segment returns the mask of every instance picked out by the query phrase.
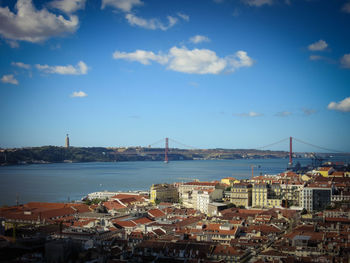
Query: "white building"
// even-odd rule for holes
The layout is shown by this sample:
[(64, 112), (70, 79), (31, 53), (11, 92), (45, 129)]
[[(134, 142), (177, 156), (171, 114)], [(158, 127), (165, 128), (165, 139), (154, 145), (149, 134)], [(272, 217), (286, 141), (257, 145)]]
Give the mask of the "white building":
[(308, 211), (320, 210), (325, 208), (325, 207), (331, 203), (332, 187), (328, 182), (326, 183), (314, 183), (307, 186), (299, 193), (301, 193), (300, 200), (300, 206), (304, 208)]
[(108, 199), (118, 194), (118, 192), (114, 192), (104, 191), (102, 192), (97, 192), (89, 193), (87, 196), (87, 198), (91, 200), (94, 199)]
[(197, 195), (196, 196), (196, 209), (204, 213), (208, 214), (208, 207), (209, 203), (215, 200), (222, 200), (223, 196), (223, 189), (214, 189), (216, 190), (210, 189), (212, 190), (206, 190), (198, 191)]

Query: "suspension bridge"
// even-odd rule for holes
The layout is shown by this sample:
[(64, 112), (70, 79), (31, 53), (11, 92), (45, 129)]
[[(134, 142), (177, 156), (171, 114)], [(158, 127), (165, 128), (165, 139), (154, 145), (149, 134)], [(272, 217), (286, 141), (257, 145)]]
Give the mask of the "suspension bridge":
[[(317, 145), (305, 141), (294, 137), (288, 137), (281, 140), (263, 146), (257, 147), (255, 147), (254, 150), (268, 150), (272, 147), (289, 141), (289, 166), (293, 166), (293, 141), (306, 145), (312, 148), (320, 150), (331, 153), (339, 153), (348, 154), (348, 152), (346, 152)], [(169, 148), (169, 142), (171, 142), (175, 144), (185, 148), (185, 149), (196, 150), (200, 150), (200, 148), (184, 144), (176, 140), (167, 137), (159, 140), (153, 143), (148, 146), (149, 149), (155, 146), (155, 145), (159, 145), (165, 143), (164, 150), (164, 162), (167, 163), (169, 162), (169, 154), (172, 153), (177, 153), (179, 149), (177, 148)]]

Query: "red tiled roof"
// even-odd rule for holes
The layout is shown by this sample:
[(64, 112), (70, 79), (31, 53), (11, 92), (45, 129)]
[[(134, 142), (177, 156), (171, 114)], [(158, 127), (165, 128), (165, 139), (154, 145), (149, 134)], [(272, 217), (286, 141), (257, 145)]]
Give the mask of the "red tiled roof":
[(337, 217), (339, 218), (327, 217), (325, 219), (326, 222), (337, 222), (350, 223), (350, 219), (346, 218), (341, 218)]
[(247, 214), (254, 215), (264, 212), (264, 210), (256, 209), (240, 209), (238, 210), (239, 214)]
[(137, 224), (131, 221), (125, 221), (113, 220), (112, 222), (117, 225), (123, 228), (128, 227), (135, 227), (136, 225)]
[(247, 229), (248, 232), (252, 232), (253, 230), (255, 231), (259, 231), (263, 233), (263, 234), (266, 233), (266, 234), (271, 233), (278, 233), (282, 231), (278, 228), (274, 226), (268, 225), (264, 225), (264, 224), (262, 225), (250, 225)]
[(154, 218), (161, 217), (165, 216), (165, 213), (162, 211), (158, 209), (152, 209), (148, 210), (149, 217), (150, 216)]
[(161, 236), (167, 233), (165, 232), (161, 229), (159, 228), (160, 229), (156, 229), (152, 231), (158, 236)]
[(148, 224), (154, 222), (154, 221), (146, 217), (141, 217), (143, 218), (140, 218), (133, 220), (132, 221), (137, 224)]
[(107, 201), (103, 203), (103, 207), (104, 205), (107, 209), (108, 210), (114, 210), (112, 209), (116, 210), (125, 209), (126, 207), (126, 206), (117, 201)]
[(146, 199), (142, 196), (137, 194), (118, 194), (114, 196), (111, 198), (116, 199), (122, 200), (124, 199), (133, 198), (137, 200), (139, 202), (145, 201), (143, 200)]
[(238, 250), (228, 245), (216, 245), (216, 246), (212, 254), (215, 255), (240, 255), (244, 253), (244, 252)]
[(130, 233), (129, 238), (131, 238), (135, 239), (135, 238), (139, 239), (143, 239), (143, 233), (140, 231), (134, 231)]

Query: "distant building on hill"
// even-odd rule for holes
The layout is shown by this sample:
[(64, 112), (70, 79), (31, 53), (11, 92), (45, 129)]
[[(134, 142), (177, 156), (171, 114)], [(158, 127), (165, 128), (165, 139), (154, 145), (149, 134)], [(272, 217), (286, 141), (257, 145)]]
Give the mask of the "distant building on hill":
[(69, 136), (67, 133), (65, 141), (65, 147), (68, 148), (69, 148), (70, 145), (69, 140)]

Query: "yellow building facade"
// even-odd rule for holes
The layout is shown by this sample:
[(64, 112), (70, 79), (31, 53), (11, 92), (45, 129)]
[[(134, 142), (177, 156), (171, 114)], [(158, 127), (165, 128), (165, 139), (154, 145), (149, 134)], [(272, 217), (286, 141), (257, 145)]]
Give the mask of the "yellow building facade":
[(228, 177), (221, 179), (221, 183), (224, 184), (231, 186), (234, 184), (239, 183), (240, 183), (240, 181), (233, 177)]
[(234, 204), (237, 207), (241, 206), (248, 207), (252, 206), (252, 186), (251, 184), (243, 183), (236, 183), (238, 184), (234, 184), (231, 189), (231, 193), (230, 202)]
[(155, 201), (164, 202), (169, 202), (173, 203), (174, 202), (178, 202), (178, 193), (177, 188), (172, 185), (168, 184), (155, 184), (157, 185), (152, 185), (150, 189), (150, 202), (154, 204), (157, 202)]
[(282, 191), (279, 185), (280, 184), (271, 184), (261, 183), (259, 184), (254, 184), (252, 190), (252, 207), (267, 208), (280, 207), (282, 204)]

